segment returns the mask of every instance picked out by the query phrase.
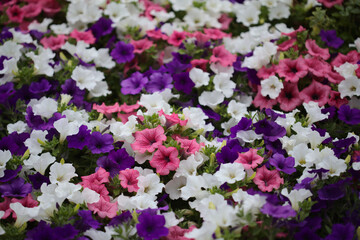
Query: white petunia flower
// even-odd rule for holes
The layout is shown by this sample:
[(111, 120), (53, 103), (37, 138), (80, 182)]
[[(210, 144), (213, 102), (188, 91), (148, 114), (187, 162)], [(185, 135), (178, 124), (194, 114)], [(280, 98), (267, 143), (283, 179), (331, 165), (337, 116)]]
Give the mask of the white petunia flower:
[(268, 96), (272, 99), (276, 99), (279, 95), (281, 91), (284, 87), (282, 82), (275, 76), (270, 76), (270, 77), (261, 81), (261, 93), (264, 97)]
[(13, 132), (21, 133), (26, 132), (29, 130), (28, 127), (28, 125), (24, 122), (20, 120), (15, 123), (11, 123), (7, 125), (7, 130), (9, 134)]
[(195, 83), (195, 87), (197, 88), (199, 87), (208, 85), (210, 79), (209, 77), (209, 73), (205, 72), (201, 69), (197, 68), (192, 68), (189, 73), (189, 76), (191, 80)]
[(34, 168), (35, 170), (43, 175), (45, 175), (45, 172), (48, 166), (53, 163), (55, 162), (56, 158), (53, 156), (48, 152), (41, 154), (40, 156), (32, 154), (30, 156), (27, 160), (24, 161), (24, 165), (30, 168)]
[(213, 80), (215, 90), (223, 93), (225, 97), (229, 98), (230, 97), (232, 96), (236, 85), (233, 81), (230, 80), (231, 76), (230, 74), (225, 73), (216, 74)]
[(126, 6), (126, 4), (113, 2), (110, 2), (106, 7), (104, 11), (104, 14), (108, 15), (111, 20), (115, 23), (117, 23), (121, 20), (129, 16), (130, 16), (130, 12), (128, 10)]
[(0, 150), (0, 178), (4, 176), (4, 172), (6, 169), (6, 165), (8, 161), (12, 158), (11, 152), (7, 150)]
[(24, 224), (30, 220), (35, 218), (38, 217), (40, 206), (35, 207), (31, 208), (25, 207), (19, 202), (14, 202), (16, 203), (10, 203), (10, 207), (15, 213), (17, 217), (14, 225), (19, 228)]
[(304, 107), (307, 112), (308, 122), (306, 122), (310, 125), (314, 123), (322, 120), (327, 119), (330, 113), (323, 114), (321, 111), (324, 107), (319, 107), (318, 103), (316, 102), (311, 101), (307, 103), (303, 103), (303, 105)]
[(292, 207), (295, 211), (299, 211), (299, 203), (312, 196), (313, 195), (310, 191), (306, 189), (292, 190), (289, 193), (288, 191), (285, 187), (281, 192), (281, 194), (289, 199), (291, 203)]
[(247, 106), (245, 104), (238, 102), (234, 100), (231, 100), (228, 105), (227, 112), (234, 118), (238, 121), (247, 114)]
[(13, 58), (17, 61), (16, 62), (20, 59), (21, 55), (22, 55), (21, 50), (23, 47), (22, 45), (15, 43), (17, 42), (11, 41), (7, 41), (2, 45), (0, 47), (0, 51), (2, 56), (5, 56), (9, 58)]
[(334, 68), (339, 74), (345, 78), (356, 77), (356, 73), (355, 72), (358, 67), (358, 65), (356, 64), (352, 64), (348, 62), (345, 62), (345, 63), (338, 67), (334, 67)]
[(72, 179), (71, 178), (78, 176), (75, 172), (75, 169), (72, 164), (68, 163), (63, 164), (56, 162), (50, 166), (50, 174), (49, 179), (50, 177), (50, 182), (54, 184), (55, 183), (61, 183), (68, 182)]
[(352, 77), (345, 78), (345, 80), (341, 81), (338, 86), (338, 90), (340, 93), (341, 98), (347, 97), (360, 96), (360, 79), (355, 76), (350, 76)]
[(58, 103), (58, 102), (51, 98), (43, 97), (37, 102), (37, 103), (32, 106), (33, 111), (35, 115), (39, 115), (46, 118), (51, 118), (56, 111), (57, 113)]
[(182, 194), (181, 189), (186, 185), (187, 179), (185, 176), (178, 176), (180, 177), (175, 177), (171, 180), (165, 185), (165, 192), (170, 195), (168, 196), (173, 200), (180, 198), (181, 194)]
[(98, 49), (97, 54), (98, 52), (98, 56), (94, 59), (95, 64), (99, 67), (103, 67), (109, 69), (113, 68), (115, 66), (115, 62), (113, 61), (111, 56), (109, 54), (109, 49), (107, 48), (100, 48), (102, 49)]
[(199, 97), (199, 103), (204, 106), (208, 106), (213, 109), (215, 109), (218, 105), (224, 101), (224, 96), (221, 92), (217, 91), (204, 91)]
[(64, 141), (67, 136), (69, 136), (77, 134), (79, 131), (79, 127), (77, 123), (75, 122), (69, 122), (67, 118), (62, 118), (54, 122), (54, 128), (60, 133), (60, 137), (59, 141), (62, 142)]
[(43, 74), (47, 76), (52, 77), (54, 73), (54, 71), (53, 67), (48, 64), (52, 61), (49, 60), (51, 60), (55, 57), (55, 53), (50, 49), (45, 49), (41, 47), (40, 46), (38, 56), (37, 54), (36, 56), (34, 52), (29, 52), (25, 54), (28, 57), (32, 59), (34, 68), (34, 74), (39, 75)]
[(277, 6), (269, 8), (269, 20), (280, 19), (284, 18), (288, 18), (290, 15), (290, 9), (289, 5), (282, 3), (278, 3)]
[(96, 86), (98, 82), (102, 81), (104, 78), (104, 74), (101, 72), (94, 69), (96, 68), (86, 68), (82, 66), (77, 66), (73, 71), (71, 77), (72, 79), (76, 81), (76, 85), (82, 90), (85, 89), (89, 90), (93, 90)]
[(40, 23), (36, 21), (36, 20), (29, 24), (28, 28), (29, 32), (31, 30), (36, 30), (40, 32), (44, 33), (48, 31), (48, 27), (53, 21), (54, 20), (50, 18), (46, 18)]
[(237, 163), (236, 162), (232, 163), (220, 164), (220, 169), (214, 174), (221, 183), (229, 183), (231, 184), (244, 179), (245, 177), (245, 171), (243, 166), (241, 163)]
[(30, 138), (26, 139), (25, 142), (25, 146), (28, 147), (30, 153), (36, 155), (42, 152), (43, 149), (39, 141), (43, 142), (47, 141), (46, 140), (45, 136), (49, 133), (45, 130), (46, 131), (37, 130), (33, 130), (30, 135)]

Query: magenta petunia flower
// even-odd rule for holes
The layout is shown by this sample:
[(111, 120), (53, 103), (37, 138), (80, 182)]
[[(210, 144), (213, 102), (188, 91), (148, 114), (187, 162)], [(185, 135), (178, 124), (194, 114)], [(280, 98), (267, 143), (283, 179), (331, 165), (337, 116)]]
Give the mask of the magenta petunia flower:
[(134, 135), (135, 139), (135, 142), (131, 144), (131, 147), (135, 150), (140, 152), (141, 153), (145, 153), (146, 151), (150, 152), (154, 152), (156, 148), (157, 148), (162, 145), (163, 141), (167, 140), (166, 139), (166, 136), (164, 134), (164, 129), (160, 126), (155, 127), (157, 128), (149, 129), (145, 129), (141, 131), (136, 132)]
[(308, 67), (308, 71), (312, 73), (314, 75), (318, 77), (324, 77), (326, 76), (332, 71), (331, 66), (331, 65), (324, 61), (317, 58), (308, 58), (310, 59), (305, 59), (306, 63), (306, 64)]
[(165, 147), (162, 144), (154, 154), (152, 159), (150, 161), (150, 165), (154, 168), (156, 168), (156, 172), (161, 175), (168, 175), (170, 171), (172, 171), (176, 170), (179, 166), (180, 161), (178, 157), (178, 150), (174, 147)]
[(139, 188), (138, 183), (139, 172), (137, 170), (133, 169), (126, 169), (119, 172), (119, 178), (121, 182), (122, 183), (120, 183), (123, 188), (127, 188), (128, 190), (128, 192), (137, 192)]
[(214, 48), (212, 54), (213, 54), (210, 58), (210, 63), (219, 63), (223, 66), (232, 66), (233, 63), (236, 62), (236, 56), (232, 54), (227, 50), (225, 48), (223, 45), (221, 45)]
[(268, 170), (265, 165), (257, 169), (255, 178), (253, 180), (260, 190), (264, 192), (270, 192), (274, 189), (278, 189), (282, 183), (283, 185), (284, 183), (284, 179), (280, 177), (279, 171), (277, 170)]
[(284, 87), (280, 93), (277, 99), (280, 105), (280, 108), (284, 111), (291, 111), (301, 104), (303, 102), (302, 101), (299, 96), (299, 92), (297, 84), (284, 82)]
[(328, 86), (320, 83), (314, 80), (313, 81), (308, 87), (307, 87), (302, 90), (299, 95), (302, 100), (306, 103), (313, 101), (318, 103), (320, 107), (325, 105), (328, 101), (331, 88)]
[(250, 150), (244, 153), (240, 153), (239, 152), (238, 157), (235, 161), (235, 162), (240, 163), (242, 163), (245, 169), (255, 168), (256, 167), (263, 162), (264, 158), (258, 155), (257, 152), (259, 150), (251, 148)]
[(115, 61), (120, 64), (123, 63), (129, 62), (135, 57), (134, 52), (134, 46), (131, 44), (127, 44), (123, 42), (119, 41), (115, 46), (115, 47), (111, 52), (111, 54), (110, 54)]
[(280, 61), (276, 68), (276, 71), (280, 77), (284, 77), (286, 82), (298, 83), (299, 79), (306, 76), (308, 72), (308, 68), (306, 64), (304, 58), (300, 57), (294, 60), (288, 59), (284, 59)]
[(305, 45), (308, 50), (309, 54), (315, 57), (319, 57), (325, 60), (329, 59), (330, 57), (329, 49), (325, 49), (321, 48), (317, 45), (315, 40), (307, 39)]

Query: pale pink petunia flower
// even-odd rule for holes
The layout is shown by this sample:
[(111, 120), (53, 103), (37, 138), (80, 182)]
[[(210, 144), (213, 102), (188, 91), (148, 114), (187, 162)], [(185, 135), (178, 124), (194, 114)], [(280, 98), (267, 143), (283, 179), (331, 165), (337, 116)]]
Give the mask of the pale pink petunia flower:
[(136, 192), (139, 190), (138, 181), (139, 173), (137, 170), (133, 169), (124, 169), (126, 170), (121, 170), (119, 173), (119, 178), (121, 182), (122, 183), (120, 183), (123, 188), (127, 188), (128, 190), (128, 192)]
[(114, 113), (120, 112), (121, 109), (118, 103), (116, 103), (113, 105), (108, 106), (103, 103), (100, 105), (94, 103), (93, 105), (93, 109), (100, 113), (104, 113), (107, 118), (111, 118), (113, 112)]
[(240, 163), (242, 163), (245, 169), (255, 168), (256, 167), (263, 162), (264, 158), (257, 154), (257, 151), (259, 150), (251, 148), (250, 150), (244, 153), (240, 153), (239, 152), (238, 157), (235, 161), (235, 162)]
[(222, 45), (215, 47), (213, 50), (212, 55), (210, 58), (210, 63), (218, 63), (218, 62), (223, 66), (232, 66), (232, 65), (236, 60), (236, 56), (232, 54), (227, 50), (225, 48), (223, 45)]
[(315, 40), (308, 39), (307, 41), (306, 39), (305, 45), (308, 50), (309, 54), (315, 57), (317, 57), (321, 58), (325, 60), (329, 59), (330, 57), (329, 49), (325, 49), (321, 48), (317, 45)]
[(156, 168), (156, 172), (161, 175), (168, 175), (170, 171), (172, 171), (176, 170), (179, 166), (180, 161), (178, 157), (178, 150), (174, 147), (165, 147), (162, 144), (154, 154), (152, 159), (150, 161), (150, 165), (154, 168)]
[(55, 37), (53, 36), (41, 38), (40, 43), (44, 46), (45, 50), (46, 48), (50, 48), (52, 50), (56, 50), (61, 48), (65, 43), (67, 39), (67, 36), (63, 35), (59, 35)]
[(284, 183), (284, 179), (280, 177), (279, 171), (277, 170), (268, 170), (265, 165), (257, 169), (255, 179), (254, 177), (253, 181), (258, 187), (261, 191), (266, 192), (270, 192), (274, 189), (278, 189), (282, 183), (283, 185)]
[(155, 151), (155, 149), (162, 145), (162, 144), (166, 139), (166, 135), (165, 137), (163, 126), (162, 128), (160, 125), (155, 128), (151, 129), (145, 129), (141, 131), (139, 131), (134, 134), (135, 140), (135, 142), (131, 144), (132, 149), (141, 153), (145, 153), (146, 151), (150, 152), (150, 153)]
[(92, 174), (87, 176), (83, 176), (81, 177), (83, 182), (81, 184), (87, 183), (90, 185), (95, 182), (101, 184), (101, 183), (105, 183), (109, 182), (109, 179), (110, 173), (105, 170), (104, 168), (100, 167), (96, 172)]
[(153, 42), (145, 38), (146, 39), (136, 40), (138, 41), (132, 40), (130, 42), (134, 47), (134, 53), (136, 53), (140, 54), (144, 52), (146, 50), (152, 47), (154, 44)]
[(88, 208), (95, 214), (96, 213), (102, 218), (109, 217), (107, 218), (112, 218), (116, 216), (118, 211), (117, 202), (111, 203), (111, 202), (106, 200), (101, 196), (100, 195), (100, 199), (98, 202), (90, 204), (88, 204)]
[(91, 30), (89, 30), (85, 32), (80, 32), (76, 29), (75, 29), (71, 32), (70, 37), (74, 38), (78, 41), (84, 41), (86, 43), (91, 44), (95, 43), (96, 39), (93, 35)]

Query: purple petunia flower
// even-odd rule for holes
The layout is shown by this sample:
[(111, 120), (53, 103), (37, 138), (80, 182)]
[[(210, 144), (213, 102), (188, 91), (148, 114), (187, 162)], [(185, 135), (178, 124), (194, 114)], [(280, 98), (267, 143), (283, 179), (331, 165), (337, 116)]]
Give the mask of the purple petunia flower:
[(41, 81), (37, 82), (33, 82), (30, 84), (29, 91), (35, 94), (44, 93), (50, 90), (51, 86), (51, 85), (48, 80), (47, 80), (44, 78), (42, 78)]
[(40, 221), (38, 225), (34, 228), (33, 229), (28, 231), (27, 233), (26, 240), (45, 240), (49, 239), (56, 240), (67, 240), (74, 239), (74, 237), (80, 232), (74, 228), (71, 224), (67, 224), (61, 227), (57, 227), (53, 228), (50, 225), (43, 221)]
[(101, 225), (97, 220), (93, 219), (92, 214), (93, 213), (89, 210), (79, 210), (78, 213), (79, 217), (80, 215), (80, 220), (76, 221), (74, 225), (76, 229), (80, 230), (82, 232), (92, 228), (94, 229), (98, 229)]
[(332, 47), (336, 49), (340, 47), (344, 42), (341, 38), (337, 37), (336, 32), (336, 30), (321, 30), (320, 33), (321, 40), (325, 42), (328, 45), (326, 46)]
[(295, 165), (295, 160), (293, 157), (289, 157), (285, 158), (282, 154), (275, 153), (269, 160), (269, 163), (273, 166), (278, 170), (288, 174), (291, 174), (297, 171), (296, 170), (294, 167)]
[(113, 24), (112, 20), (107, 18), (102, 17), (94, 24), (93, 24), (91, 28), (90, 28), (95, 38), (98, 39), (103, 36), (110, 34), (113, 31), (112, 22)]
[(221, 152), (216, 153), (216, 158), (219, 163), (232, 163), (239, 157), (238, 152), (231, 149), (227, 146), (224, 146), (221, 150)]
[(118, 215), (111, 219), (111, 220), (108, 225), (111, 226), (116, 226), (122, 224), (123, 222), (127, 222), (131, 220), (132, 219), (132, 215), (131, 215), (130, 211), (126, 211), (122, 213), (123, 214)]
[(138, 218), (139, 222), (136, 226), (137, 231), (139, 236), (144, 238), (146, 240), (158, 239), (163, 236), (167, 236), (169, 232), (169, 230), (164, 226), (165, 224), (165, 217), (162, 215), (157, 215), (153, 213), (150, 211), (144, 210)]
[(24, 143), (26, 139), (27, 139), (31, 136), (30, 135), (29, 133), (23, 133), (19, 134), (16, 132), (14, 132), (9, 135), (4, 137), (0, 140), (0, 150), (8, 150), (14, 155), (22, 155), (26, 152), (27, 148)]
[(221, 120), (221, 116), (217, 113), (211, 109), (200, 105), (197, 105), (198, 108), (202, 108), (201, 109), (205, 115), (209, 117), (211, 119), (216, 120), (214, 121), (219, 121)]
[(264, 139), (266, 139), (270, 141), (275, 141), (280, 138), (286, 135), (286, 129), (280, 125), (275, 122), (264, 119), (263, 119), (254, 124), (255, 128), (255, 133), (258, 134), (262, 134), (264, 135)]
[(89, 145), (90, 141), (91, 133), (90, 135), (91, 130), (88, 129), (87, 126), (83, 125), (81, 125), (77, 134), (69, 136), (67, 136), (68, 146), (69, 148), (82, 149), (86, 146)]
[(195, 85), (195, 83), (190, 79), (189, 74), (188, 72), (183, 72), (174, 75), (174, 86), (176, 90), (181, 91), (187, 94), (190, 94), (192, 90), (192, 89)]
[(309, 189), (310, 191), (311, 187), (311, 183), (315, 178), (316, 177), (311, 178), (309, 177), (305, 178), (300, 182), (302, 183), (298, 183), (292, 188), (296, 190), (303, 189)]
[(93, 132), (91, 135), (90, 142), (88, 147), (91, 151), (93, 154), (106, 153), (114, 149), (113, 142), (114, 142), (113, 138), (111, 134), (103, 134), (103, 135), (99, 132)]
[(19, 165), (15, 170), (7, 169), (4, 171), (4, 176), (0, 178), (0, 182), (7, 182), (15, 178), (22, 169), (22, 165)]
[(274, 205), (270, 203), (267, 203), (261, 208), (261, 212), (265, 214), (269, 215), (275, 218), (284, 218), (295, 217), (297, 214), (295, 210), (289, 205), (281, 206)]
[(139, 94), (143, 88), (148, 82), (148, 78), (144, 76), (140, 73), (139, 72), (135, 72), (128, 78), (121, 81), (121, 93), (125, 95), (131, 94), (132, 95)]
[(130, 61), (135, 57), (134, 50), (134, 46), (131, 44), (127, 44), (123, 42), (120, 41), (116, 43), (115, 47), (111, 52), (110, 54), (115, 61), (120, 64), (123, 63), (129, 62)]
[[(112, 178), (119, 174), (120, 169), (120, 165), (114, 161), (108, 158), (108, 156), (101, 156), (97, 161), (96, 163), (98, 167), (100, 167), (104, 169), (108, 172), (110, 173), (110, 177), (112, 177)], [(96, 168), (96, 172), (97, 170), (99, 168)]]
[(13, 34), (10, 32), (8, 27), (4, 27), (0, 34), (0, 42), (2, 45), (5, 41), (6, 40), (11, 39), (13, 38)]
[(0, 193), (2, 193), (1, 197), (25, 197), (27, 194), (32, 192), (32, 185), (28, 183), (25, 183), (25, 180), (22, 178), (16, 178), (9, 182), (4, 184), (0, 185)]
[(339, 159), (340, 157), (340, 155), (348, 151), (350, 145), (355, 144), (356, 140), (356, 138), (354, 137), (349, 137), (351, 138), (342, 139), (333, 142), (334, 147), (333, 150), (335, 154)]
[(339, 181), (338, 183), (327, 185), (322, 188), (318, 191), (318, 197), (322, 200), (336, 200), (340, 199), (345, 196), (344, 187), (339, 184)]
[(278, 153), (283, 155), (287, 153), (286, 152), (282, 147), (283, 146), (280, 140), (278, 139), (275, 141), (270, 141), (266, 139), (264, 139), (265, 146), (267, 150), (270, 150), (274, 152), (272, 153)]
[(173, 60), (165, 65), (166, 68), (169, 73), (174, 74), (180, 73), (193, 66), (190, 64), (182, 63), (179, 61), (175, 59), (173, 59)]
[(40, 189), (42, 184), (45, 183), (50, 184), (50, 182), (49, 177), (43, 175), (38, 172), (36, 174), (32, 175), (28, 175), (30, 181), (32, 182), (33, 188), (37, 190)]
[[(13, 93), (14, 95), (14, 84), (11, 82), (7, 82), (6, 84), (0, 85), (0, 104), (4, 104)], [(0, 65), (1, 63), (1, 58), (3, 57), (0, 57)], [(1, 65), (0, 68), (1, 70)]]
[(108, 158), (120, 165), (120, 170), (125, 170), (123, 169), (131, 168), (135, 163), (135, 159), (127, 153), (126, 149), (124, 148), (122, 148), (116, 151), (111, 151), (108, 156)]
[(349, 105), (342, 105), (338, 111), (338, 118), (347, 124), (352, 125), (356, 125), (360, 123), (360, 109), (353, 108), (351, 109)]
[(146, 85), (145, 87), (147, 92), (152, 93), (157, 92), (161, 92), (168, 88), (172, 88), (173, 86), (172, 82), (173, 80), (170, 74), (155, 72), (150, 76), (150, 80)]
[(302, 240), (307, 239), (316, 240), (320, 240), (323, 238), (321, 238), (315, 233), (315, 229), (313, 229), (309, 227), (304, 227), (298, 232), (294, 235), (295, 240)]
[(338, 239), (345, 240), (352, 240), (354, 236), (355, 230), (355, 228), (353, 224), (349, 223), (345, 224), (333, 224), (332, 229), (332, 233), (325, 238), (325, 240), (340, 240)]
[(236, 137), (237, 132), (242, 131), (246, 131), (250, 129), (252, 124), (252, 119), (247, 119), (249, 118), (242, 117), (238, 124), (230, 128), (231, 135), (229, 135), (233, 138)]

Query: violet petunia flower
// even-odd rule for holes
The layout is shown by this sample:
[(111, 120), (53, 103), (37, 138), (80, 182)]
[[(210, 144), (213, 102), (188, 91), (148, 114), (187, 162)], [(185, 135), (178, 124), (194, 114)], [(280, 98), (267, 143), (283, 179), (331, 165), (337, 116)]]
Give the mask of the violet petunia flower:
[(33, 82), (30, 84), (29, 91), (35, 94), (44, 93), (50, 90), (51, 86), (51, 85), (47, 79), (43, 78), (38, 82)]
[(128, 153), (125, 148), (122, 148), (116, 151), (111, 151), (108, 156), (109, 160), (110, 159), (119, 165), (120, 169), (121, 170), (122, 170), (133, 167), (135, 163), (135, 159), (131, 156)]
[(192, 89), (195, 85), (195, 83), (190, 79), (189, 74), (188, 72), (183, 72), (174, 75), (174, 86), (176, 90), (189, 94), (191, 93)]
[(112, 20), (104, 17), (102, 17), (94, 24), (93, 24), (91, 28), (90, 28), (95, 38), (98, 39), (103, 36), (110, 34), (113, 30), (112, 24), (113, 24)]
[(168, 88), (172, 88), (173, 86), (172, 82), (173, 80), (170, 74), (155, 72), (150, 76), (150, 80), (146, 85), (145, 87), (147, 92), (152, 93), (157, 92), (161, 92)]
[(0, 185), (0, 192), (2, 197), (25, 197), (27, 194), (32, 192), (32, 185), (28, 183), (25, 183), (25, 180), (22, 178), (16, 178), (9, 182), (4, 184)]
[(351, 240), (354, 238), (355, 228), (353, 224), (349, 223), (345, 224), (333, 224), (332, 229), (332, 233), (325, 238), (325, 240), (340, 240), (338, 239), (347, 240)]
[(4, 176), (0, 178), (0, 182), (2, 182), (2, 183), (10, 181), (15, 178), (22, 169), (22, 165), (19, 165), (15, 170), (7, 169), (4, 171)]
[(80, 230), (81, 231), (85, 231), (89, 229), (98, 229), (101, 225), (101, 223), (100, 223), (92, 217), (92, 212), (89, 210), (79, 210), (78, 213), (79, 217), (80, 215), (80, 220), (76, 221), (74, 225), (76, 229)]
[(318, 197), (322, 200), (336, 200), (340, 199), (345, 196), (344, 187), (339, 184), (339, 181), (338, 183), (327, 185), (322, 188), (318, 191)]
[(264, 138), (270, 141), (275, 141), (280, 138), (286, 135), (286, 129), (280, 125), (275, 122), (264, 119), (265, 120), (261, 120), (254, 124), (256, 134), (263, 134)]
[(304, 227), (298, 232), (294, 235), (295, 240), (302, 240), (306, 239), (317, 240), (322, 240), (322, 238), (321, 238), (315, 233), (315, 229), (308, 227)]
[(270, 203), (266, 203), (261, 209), (261, 212), (265, 214), (269, 215), (275, 218), (288, 218), (295, 217), (297, 214), (295, 210), (289, 205), (281, 206), (274, 205)]
[(336, 32), (336, 30), (321, 30), (320, 33), (321, 40), (325, 42), (329, 47), (332, 47), (336, 49), (340, 47), (344, 42), (341, 38), (337, 37)]
[(148, 78), (144, 76), (139, 72), (135, 72), (128, 78), (121, 81), (121, 93), (125, 95), (132, 94), (130, 95), (135, 95), (140, 93), (143, 88), (148, 82)]
[(8, 150), (14, 155), (22, 155), (26, 152), (27, 148), (24, 143), (30, 136), (30, 134), (28, 133), (20, 133), (14, 132), (9, 135), (4, 137), (0, 140), (0, 150)]
[(123, 63), (129, 62), (130, 61), (135, 57), (134, 50), (134, 46), (131, 44), (127, 44), (123, 42), (120, 41), (116, 43), (115, 47), (111, 52), (110, 54), (115, 61), (120, 64)]
[(122, 224), (122, 223), (130, 221), (132, 218), (131, 212), (129, 211), (125, 211), (119, 215), (115, 216), (117, 217), (112, 218), (108, 225), (111, 226), (116, 226)]
[(252, 119), (247, 119), (249, 118), (242, 117), (238, 124), (230, 128), (231, 135), (230, 136), (235, 139), (237, 132), (241, 131), (245, 131), (250, 130), (252, 123)]
[(296, 170), (294, 167), (295, 165), (295, 160), (293, 157), (289, 157), (285, 158), (282, 154), (276, 153), (269, 159), (269, 163), (273, 166), (278, 170), (283, 172), (287, 174), (291, 174), (297, 171)]
[(41, 186), (43, 183), (50, 184), (50, 180), (49, 177), (45, 176), (38, 172), (36, 174), (32, 175), (28, 175), (28, 177), (31, 182), (33, 186), (33, 188), (37, 190), (41, 188)]
[(111, 134), (102, 134), (99, 132), (93, 132), (91, 135), (91, 136), (88, 148), (90, 149), (93, 154), (105, 153), (109, 152), (114, 149), (113, 142), (114, 142), (113, 138)]
[(353, 108), (351, 109), (349, 105), (342, 105), (338, 111), (338, 118), (347, 124), (352, 125), (356, 125), (360, 123), (360, 109)]
[(69, 148), (82, 149), (86, 146), (89, 145), (91, 136), (90, 132), (91, 132), (85, 125), (81, 125), (77, 134), (69, 136), (67, 136), (68, 146)]
[(224, 146), (221, 150), (221, 152), (216, 153), (216, 158), (219, 164), (220, 163), (233, 163), (238, 157), (238, 152), (229, 148), (228, 146)]
[(138, 218), (139, 222), (136, 226), (137, 232), (140, 237), (144, 238), (144, 240), (149, 240), (158, 239), (163, 236), (167, 236), (169, 232), (169, 231), (165, 226), (165, 217), (162, 215), (157, 215), (153, 213), (150, 211), (144, 210)]
[(74, 237), (80, 232), (74, 228), (71, 224), (67, 224), (61, 227), (56, 227), (52, 228), (50, 225), (43, 221), (40, 221), (40, 222), (36, 227), (32, 229), (27, 232), (26, 240), (43, 240), (47, 239), (58, 240), (68, 240), (76, 238)]
[[(0, 104), (4, 104), (8, 99), (11, 95), (13, 95), (15, 91), (14, 90), (14, 84), (12, 82), (8, 82), (0, 86)], [(0, 70), (1, 68), (1, 58), (4, 56), (1, 56), (0, 59)]]

